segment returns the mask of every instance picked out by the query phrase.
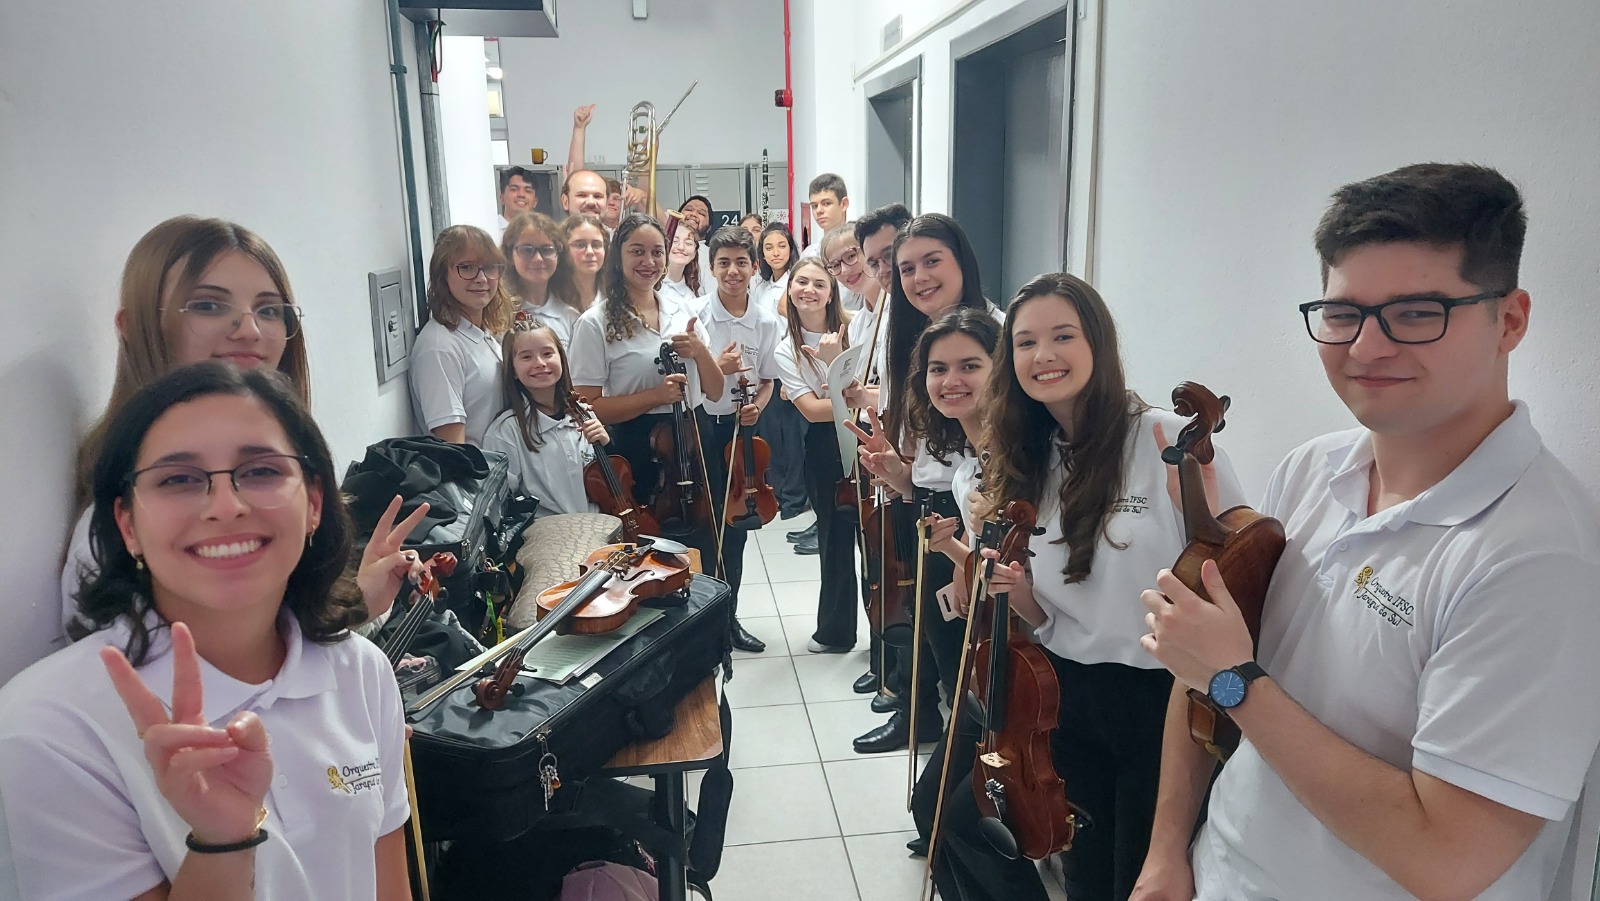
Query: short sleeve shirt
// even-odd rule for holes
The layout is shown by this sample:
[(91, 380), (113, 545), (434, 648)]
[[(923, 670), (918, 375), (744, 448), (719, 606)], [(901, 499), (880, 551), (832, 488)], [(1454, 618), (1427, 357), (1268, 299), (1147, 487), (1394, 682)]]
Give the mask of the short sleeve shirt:
[[(1341, 737), (1402, 771), (1419, 770), (1486, 798), (1548, 821), (1527, 850), (1480, 898), (1501, 901), (1567, 897), (1550, 887), (1570, 831), (1572, 811), (1600, 741), (1600, 708), (1587, 689), (1600, 681), (1600, 600), (1600, 506), (1543, 445), (1520, 401), (1512, 414), (1445, 478), (1415, 498), (1369, 516), (1366, 511), (1373, 452), (1370, 434), (1361, 429), (1322, 437), (1294, 451), (1273, 476), (1262, 511), (1284, 522), (1289, 545), (1274, 574), (1264, 609), (1258, 660), (1302, 707)], [(1411, 896), (1331, 833), (1297, 800), (1246, 739), (1230, 759), (1212, 793), (1207, 823), (1194, 849), (1198, 896), (1205, 901), (1355, 898), (1398, 901)]]
[[(792, 342), (786, 334), (777, 347), (775, 357), (783, 386), (791, 400), (810, 393), (820, 399), (830, 398), (826, 369), (819, 362), (804, 354), (797, 357)], [(823, 333), (801, 330), (802, 345), (814, 348), (818, 347)]]
[(452, 331), (437, 320), (430, 320), (419, 333), (411, 354), (409, 378), (414, 410), (418, 423), (428, 432), (441, 426), (463, 423), (466, 429), (466, 443), (479, 445), (487, 427), (501, 410), (501, 346), (499, 340), (463, 318)]
[(507, 454), (510, 480), (523, 492), (539, 501), (535, 518), (562, 513), (598, 512), (598, 507), (589, 501), (583, 482), (585, 466), (595, 458), (595, 448), (582, 434), (569, 415), (556, 420), (537, 410), (532, 411), (536, 429), (543, 442), (537, 450), (528, 447), (514, 412), (508, 410), (495, 420), (486, 433), (483, 448)]
[[(569, 349), (573, 385), (581, 387), (599, 387), (605, 396), (622, 396), (656, 388), (664, 380), (656, 361), (661, 357), (661, 346), (674, 335), (685, 333), (696, 313), (690, 306), (664, 294), (658, 294), (660, 331), (654, 331), (637, 321), (633, 336), (613, 341), (605, 340), (605, 300), (598, 301), (577, 319)], [(700, 396), (698, 368), (692, 360), (683, 360), (688, 379), (688, 397), (696, 404)], [(662, 405), (651, 409), (648, 413), (669, 413), (673, 405)], [(705, 341), (704, 329), (697, 324), (696, 333)]]
[(552, 331), (563, 346), (569, 346), (572, 328), (580, 314), (579, 311), (558, 299), (551, 297), (542, 305), (534, 306), (524, 300), (519, 305), (519, 310), (527, 313), (549, 326)]
[[(0, 690), (0, 896), (33, 899), (131, 898), (175, 877), (187, 853), (184, 840), (189, 830), (160, 793), (131, 720), (97, 655), (100, 647), (125, 644), (126, 627), (112, 627), (61, 650), (30, 667)], [(291, 616), (279, 620), (288, 655), (275, 678), (257, 686), (236, 681), (201, 660), (205, 720), (220, 727), (243, 709), (258, 713), (272, 741), (273, 777), (265, 802), (270, 840), (256, 849), (257, 898), (373, 898), (376, 891), (375, 842), (404, 824), (409, 814), (403, 770), (404, 719), (397, 684), (384, 655), (367, 640), (353, 637), (325, 646), (303, 639)], [(152, 653), (138, 673), (151, 690), (169, 705), (172, 680), (170, 645), (165, 628), (155, 631)]]
[(737, 317), (727, 310), (716, 292), (700, 299), (697, 314), (708, 347), (714, 355), (720, 355), (723, 349), (734, 343), (738, 343), (745, 373), (724, 376), (723, 398), (714, 402), (706, 399), (702, 407), (712, 415), (726, 415), (735, 412), (734, 390), (741, 374), (755, 383), (777, 379), (781, 376), (775, 355), (781, 340), (785, 340), (786, 326), (774, 310), (754, 301), (748, 295), (745, 314)]

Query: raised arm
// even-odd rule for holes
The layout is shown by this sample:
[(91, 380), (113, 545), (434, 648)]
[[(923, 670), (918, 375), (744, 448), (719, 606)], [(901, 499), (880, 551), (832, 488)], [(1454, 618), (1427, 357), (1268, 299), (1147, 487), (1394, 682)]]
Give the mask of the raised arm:
[(574, 109), (573, 124), (564, 178), (584, 167), (586, 153), (586, 130), (595, 109), (595, 104), (590, 104)]

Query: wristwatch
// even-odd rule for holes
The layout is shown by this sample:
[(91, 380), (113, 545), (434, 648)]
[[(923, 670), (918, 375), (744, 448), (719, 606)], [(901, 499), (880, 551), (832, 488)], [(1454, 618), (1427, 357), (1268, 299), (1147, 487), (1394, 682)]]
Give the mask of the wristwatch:
[(1218, 707), (1225, 711), (1238, 706), (1245, 700), (1249, 683), (1267, 675), (1264, 669), (1254, 661), (1248, 661), (1235, 667), (1217, 672), (1209, 682), (1207, 697)]

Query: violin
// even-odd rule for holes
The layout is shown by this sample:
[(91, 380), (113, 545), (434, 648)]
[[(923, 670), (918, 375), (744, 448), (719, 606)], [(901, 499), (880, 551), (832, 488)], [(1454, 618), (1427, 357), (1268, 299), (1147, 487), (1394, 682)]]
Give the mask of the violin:
[[(1205, 494), (1201, 467), (1213, 461), (1215, 450), (1210, 437), (1225, 427), (1224, 416), (1232, 401), (1226, 396), (1220, 398), (1198, 383), (1183, 382), (1171, 393), (1176, 414), (1193, 418), (1181, 431), (1174, 445), (1162, 451), (1163, 462), (1178, 467), (1182, 508), (1187, 544), (1171, 569), (1178, 579), (1202, 598), (1211, 601), (1201, 579), (1201, 565), (1213, 559), (1246, 621), (1255, 648), (1258, 644), (1263, 605), (1274, 569), (1287, 544), (1282, 523), (1241, 504), (1214, 517)], [(1189, 688), (1188, 720), (1192, 739), (1224, 761), (1236, 748), (1241, 737), (1238, 727), (1202, 692)]]
[[(618, 517), (622, 522), (623, 538), (636, 543), (642, 534), (648, 535), (660, 532), (660, 527), (650, 512), (637, 506), (633, 490), (634, 485), (631, 467), (625, 457), (607, 454), (604, 448), (596, 447), (595, 460), (585, 466), (583, 479), (587, 496), (604, 512)], [(569, 416), (578, 424), (586, 424), (593, 414), (581, 404), (576, 392), (569, 392), (565, 401)]]
[(970, 617), (974, 636), (989, 633), (969, 650), (970, 667), (965, 705), (981, 728), (972, 777), (972, 787), (980, 818), (980, 830), (997, 852), (1011, 860), (1020, 856), (1037, 861), (1071, 846), (1079, 820), (1051, 758), (1051, 733), (1058, 727), (1060, 689), (1056, 671), (1047, 654), (1016, 627), (1005, 594), (986, 599), (988, 580), (996, 561), (982, 557), (981, 548), (997, 548), (1001, 565), (1013, 564), (1030, 555), (1027, 543), (1036, 530), (1036, 508), (1022, 500), (1007, 502), (996, 521), (986, 522), (979, 540), (964, 565), (974, 594)]
[(676, 542), (653, 538), (643, 544), (627, 543), (602, 547), (590, 553), (584, 565), (581, 578), (556, 585), (538, 594), (539, 619), (535, 625), (508, 642), (509, 646), (492, 675), (478, 679), (472, 690), (480, 706), (487, 711), (503, 709), (511, 696), (521, 694), (516, 680), (528, 651), (550, 632), (562, 629), (581, 634), (595, 634), (612, 631), (624, 625), (644, 599), (678, 593), (688, 586), (691, 576), (686, 548)]
[[(743, 434), (743, 427), (736, 427), (734, 439), (725, 450), (729, 479), (724, 515), (726, 525), (745, 530), (754, 530), (772, 521), (778, 513), (779, 505), (772, 487), (767, 481), (767, 471), (770, 464), (770, 448), (764, 438)], [(741, 374), (734, 395), (736, 411), (753, 402), (754, 393), (747, 377)]]
[[(715, 520), (709, 495), (704, 489), (704, 468), (700, 468), (697, 480), (695, 461), (701, 459), (698, 429), (691, 418), (692, 412), (684, 401), (675, 402), (671, 420), (656, 424), (650, 432), (651, 449), (663, 463), (652, 512), (664, 534), (682, 538), (702, 528), (710, 529)], [(663, 376), (687, 373), (684, 364), (669, 342), (663, 342), (656, 363)]]
[(409, 598), (410, 607), (397, 627), (383, 643), (381, 649), (393, 667), (398, 667), (407, 648), (418, 633), (423, 623), (433, 608), (438, 595), (442, 590), (439, 579), (452, 576), (458, 564), (457, 556), (448, 552), (437, 552), (426, 561), (420, 574), (413, 580), (408, 576), (407, 585), (412, 589)]
[(874, 486), (861, 503), (862, 530), (868, 591), (865, 603), (870, 631), (886, 644), (899, 648), (912, 647), (914, 634), (913, 612), (916, 608), (918, 588), (914, 570), (919, 556), (916, 509), (910, 503), (900, 499), (890, 499), (882, 486)]

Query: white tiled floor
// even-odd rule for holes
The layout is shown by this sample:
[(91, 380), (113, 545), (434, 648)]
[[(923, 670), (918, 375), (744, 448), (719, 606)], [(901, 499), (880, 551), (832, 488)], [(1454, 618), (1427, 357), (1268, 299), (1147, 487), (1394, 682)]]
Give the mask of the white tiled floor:
[(795, 555), (783, 534), (811, 524), (809, 512), (798, 519), (770, 523), (748, 544), (739, 616), (746, 627), (769, 645), (762, 655), (735, 653), (734, 677), (726, 689), (733, 711), (732, 766), (735, 786), (722, 865), (711, 885), (719, 900), (736, 901), (919, 901), (924, 862), (910, 857), (904, 846), (915, 835), (906, 804), (907, 752), (860, 756), (853, 751), (850, 740), (886, 720), (869, 709), (870, 696), (853, 694), (850, 683), (866, 670), (868, 633), (864, 619), (859, 626), (857, 650), (842, 654), (809, 654), (805, 647), (814, 626), (820, 575), (818, 557)]

